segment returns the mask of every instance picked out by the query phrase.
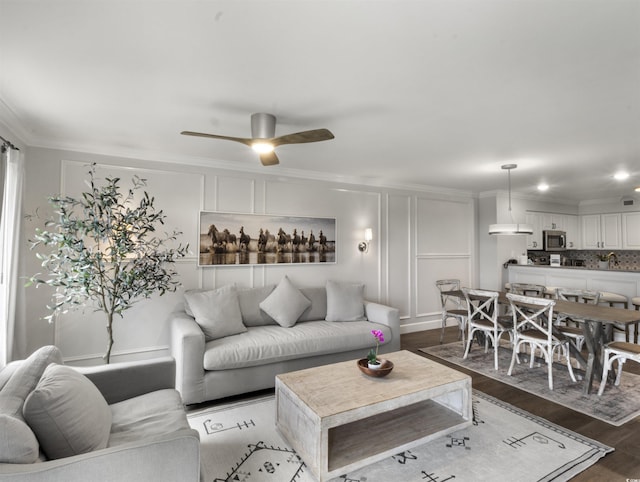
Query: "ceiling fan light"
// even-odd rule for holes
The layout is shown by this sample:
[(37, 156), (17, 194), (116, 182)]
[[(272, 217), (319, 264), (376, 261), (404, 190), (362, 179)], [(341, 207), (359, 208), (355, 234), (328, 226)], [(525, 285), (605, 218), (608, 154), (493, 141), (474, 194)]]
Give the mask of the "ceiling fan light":
[(532, 225), (528, 224), (513, 223), (511, 224), (491, 224), (489, 227), (489, 235), (529, 235), (533, 234), (533, 229)]
[(251, 146), (253, 150), (260, 154), (262, 154), (269, 153), (274, 151), (274, 145), (268, 142), (254, 142)]

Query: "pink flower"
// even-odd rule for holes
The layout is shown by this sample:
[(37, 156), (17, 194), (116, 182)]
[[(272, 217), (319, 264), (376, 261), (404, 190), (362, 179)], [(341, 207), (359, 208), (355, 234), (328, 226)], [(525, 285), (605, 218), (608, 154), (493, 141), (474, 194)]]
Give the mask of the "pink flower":
[(384, 343), (384, 335), (382, 331), (378, 330), (371, 330), (371, 334), (372, 333), (376, 340), (376, 345), (375, 349), (371, 349), (367, 357), (371, 363), (377, 362), (378, 349), (380, 343)]
[(377, 343), (384, 343), (384, 335), (382, 331), (378, 330), (372, 330), (371, 332), (376, 339)]

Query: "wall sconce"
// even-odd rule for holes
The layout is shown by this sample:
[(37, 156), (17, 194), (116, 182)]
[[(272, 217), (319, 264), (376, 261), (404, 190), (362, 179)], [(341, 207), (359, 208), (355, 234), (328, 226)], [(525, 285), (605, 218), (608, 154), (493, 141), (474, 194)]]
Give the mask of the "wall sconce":
[(373, 238), (372, 233), (372, 229), (370, 228), (366, 228), (364, 232), (364, 241), (363, 241), (358, 244), (358, 248), (360, 252), (368, 252), (369, 245), (371, 241)]

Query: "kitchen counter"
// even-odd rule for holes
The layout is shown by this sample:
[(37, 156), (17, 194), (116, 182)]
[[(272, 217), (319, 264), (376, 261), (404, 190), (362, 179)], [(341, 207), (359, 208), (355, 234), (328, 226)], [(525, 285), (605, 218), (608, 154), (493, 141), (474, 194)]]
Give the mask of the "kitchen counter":
[(630, 298), (640, 296), (640, 271), (634, 271), (615, 269), (591, 269), (584, 267), (563, 266), (553, 267), (546, 265), (509, 265), (508, 272), (508, 283), (530, 283), (539, 284), (549, 287), (561, 287), (596, 290), (616, 293), (624, 295)]

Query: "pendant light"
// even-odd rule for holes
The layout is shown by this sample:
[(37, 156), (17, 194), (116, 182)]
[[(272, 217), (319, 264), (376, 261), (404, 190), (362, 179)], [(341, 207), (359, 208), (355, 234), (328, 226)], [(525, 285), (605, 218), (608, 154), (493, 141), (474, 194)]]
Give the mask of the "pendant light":
[(511, 170), (517, 168), (517, 164), (506, 164), (501, 166), (502, 170), (507, 170), (508, 174), (508, 187), (509, 213), (512, 224), (491, 224), (489, 227), (489, 235), (528, 235), (533, 234), (533, 230), (531, 224), (522, 224), (513, 222), (513, 218), (511, 206)]

